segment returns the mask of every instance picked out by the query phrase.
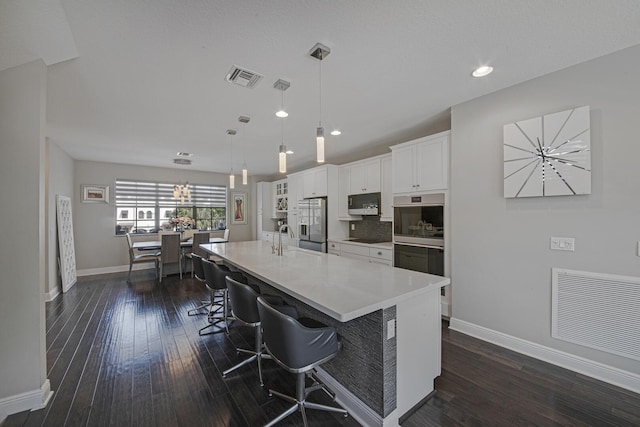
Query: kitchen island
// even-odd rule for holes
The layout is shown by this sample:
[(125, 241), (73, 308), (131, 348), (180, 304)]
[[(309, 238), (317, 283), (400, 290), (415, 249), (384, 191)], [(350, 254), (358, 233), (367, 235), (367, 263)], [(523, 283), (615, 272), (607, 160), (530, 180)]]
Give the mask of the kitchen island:
[(451, 283), (448, 278), (350, 259), (328, 254), (286, 247), (282, 256), (273, 255), (270, 243), (260, 241), (200, 245), (206, 251), (219, 257), (227, 264), (246, 273), (251, 281), (278, 293), (289, 303), (297, 307), (301, 314), (336, 327), (343, 340), (343, 348), (340, 354), (319, 369), (319, 375), (336, 393), (337, 399), (357, 420), (366, 425), (397, 425), (400, 417), (433, 391), (433, 381), (440, 373), (441, 347), (440, 288)]

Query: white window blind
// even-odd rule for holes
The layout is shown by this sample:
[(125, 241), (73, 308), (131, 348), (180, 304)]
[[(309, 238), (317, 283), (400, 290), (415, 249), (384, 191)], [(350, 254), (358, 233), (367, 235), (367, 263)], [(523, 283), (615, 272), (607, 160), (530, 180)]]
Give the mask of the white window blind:
[[(116, 207), (149, 206), (173, 206), (180, 205), (178, 201), (173, 198), (173, 193), (174, 183), (169, 183), (138, 181), (121, 179), (116, 179), (115, 188), (115, 195)], [(189, 184), (191, 191), (191, 202), (185, 200), (185, 206), (214, 207), (226, 207), (227, 191), (226, 186), (215, 185)]]

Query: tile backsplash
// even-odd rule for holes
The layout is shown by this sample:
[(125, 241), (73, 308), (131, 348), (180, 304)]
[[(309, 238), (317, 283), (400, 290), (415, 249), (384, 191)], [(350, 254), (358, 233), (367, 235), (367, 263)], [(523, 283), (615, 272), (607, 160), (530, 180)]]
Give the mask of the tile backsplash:
[[(383, 241), (392, 241), (392, 223), (380, 221), (378, 216), (363, 216), (362, 221), (349, 221), (349, 237), (354, 238), (373, 239)], [(355, 230), (351, 230), (353, 225), (355, 225)]]

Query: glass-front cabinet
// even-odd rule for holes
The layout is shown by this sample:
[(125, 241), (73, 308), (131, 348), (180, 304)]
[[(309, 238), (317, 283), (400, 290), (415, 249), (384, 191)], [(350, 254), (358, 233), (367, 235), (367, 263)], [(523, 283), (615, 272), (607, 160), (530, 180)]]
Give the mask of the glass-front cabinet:
[(274, 196), (274, 213), (286, 213), (288, 209), (288, 184), (286, 179), (272, 182), (273, 187), (272, 192)]

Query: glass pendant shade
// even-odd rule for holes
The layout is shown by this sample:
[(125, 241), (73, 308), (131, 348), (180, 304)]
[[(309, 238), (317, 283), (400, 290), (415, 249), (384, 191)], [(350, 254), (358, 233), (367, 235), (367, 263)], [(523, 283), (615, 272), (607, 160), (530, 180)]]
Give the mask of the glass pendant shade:
[(322, 164), (325, 160), (324, 147), (324, 130), (322, 127), (318, 127), (317, 130), (317, 162)]
[(232, 171), (231, 174), (229, 176), (229, 187), (230, 189), (234, 189), (235, 187), (235, 177)]
[(286, 173), (286, 146), (282, 145), (280, 145), (279, 150), (279, 157), (278, 155), (279, 161), (279, 172), (282, 173)]
[(248, 171), (246, 165), (246, 163), (243, 164), (242, 175), (242, 183), (243, 185), (247, 185), (248, 181)]

